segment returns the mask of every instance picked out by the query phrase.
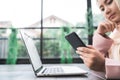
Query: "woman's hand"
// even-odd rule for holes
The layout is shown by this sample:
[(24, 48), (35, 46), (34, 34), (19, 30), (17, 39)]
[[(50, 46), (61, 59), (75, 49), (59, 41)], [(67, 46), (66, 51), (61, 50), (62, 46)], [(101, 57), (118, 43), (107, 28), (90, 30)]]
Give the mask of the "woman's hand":
[(100, 71), (104, 72), (105, 70), (105, 59), (103, 55), (101, 53), (91, 46), (86, 46), (88, 47), (78, 47), (76, 53), (80, 54), (80, 56), (83, 60), (86, 65), (91, 69), (96, 71)]
[(107, 21), (102, 22), (98, 25), (97, 32), (102, 35), (105, 35), (105, 33), (113, 31), (115, 28), (116, 24), (112, 22), (107, 20)]

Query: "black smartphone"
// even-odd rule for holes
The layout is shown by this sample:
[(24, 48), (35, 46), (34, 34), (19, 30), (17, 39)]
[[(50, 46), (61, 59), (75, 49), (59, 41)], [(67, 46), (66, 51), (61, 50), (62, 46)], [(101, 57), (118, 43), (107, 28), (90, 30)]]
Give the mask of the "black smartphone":
[(86, 47), (86, 46), (80, 38), (75, 32), (73, 32), (65, 36), (66, 39), (75, 50), (77, 50), (78, 47)]

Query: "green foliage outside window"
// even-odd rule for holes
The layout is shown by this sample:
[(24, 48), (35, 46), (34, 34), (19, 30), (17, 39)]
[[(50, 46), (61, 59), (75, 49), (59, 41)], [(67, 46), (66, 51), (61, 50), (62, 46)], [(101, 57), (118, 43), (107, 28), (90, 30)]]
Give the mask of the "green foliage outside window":
[(72, 59), (71, 46), (70, 45), (65, 38), (65, 35), (69, 34), (71, 31), (71, 26), (67, 25), (68, 26), (62, 26), (60, 31), (60, 35), (58, 39), (59, 39), (59, 45), (60, 53), (61, 63), (72, 63)]
[(11, 33), (8, 40), (8, 53), (7, 64), (15, 64), (17, 59), (18, 49), (17, 36), (17, 29), (13, 28), (11, 28)]

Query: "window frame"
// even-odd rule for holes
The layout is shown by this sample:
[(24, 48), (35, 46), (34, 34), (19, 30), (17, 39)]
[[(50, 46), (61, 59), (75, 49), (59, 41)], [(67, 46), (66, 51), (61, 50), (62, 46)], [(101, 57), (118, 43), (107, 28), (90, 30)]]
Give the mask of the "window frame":
[[(46, 58), (48, 59), (41, 57), (43, 56), (42, 52), (43, 54), (43, 46), (42, 48), (43, 44), (43, 28), (44, 30), (43, 23), (43, 0), (41, 0), (41, 22), (40, 20), (41, 25), (40, 32), (41, 30), (41, 34), (40, 37), (41, 35), (40, 44), (40, 54), (41, 52), (40, 56), (42, 60), (43, 64), (49, 63), (50, 64), (55, 64), (53, 63), (57, 64), (55, 63), (60, 63), (60, 58)], [(17, 60), (17, 64), (29, 64), (30, 62), (28, 58), (21, 58), (23, 59), (18, 58)], [(83, 63), (82, 59), (78, 58), (73, 58), (73, 63)], [(91, 7), (92, 3), (91, 5), (91, 0), (87, 0), (87, 12), (89, 8), (93, 8)], [(94, 35), (88, 35), (88, 43), (91, 44), (92, 44), (92, 36)], [(0, 59), (0, 64), (5, 64), (6, 63), (6, 59)], [(95, 30), (97, 27), (93, 26)], [(87, 20), (88, 22), (89, 24), (89, 20)], [(35, 29), (35, 28), (36, 27), (32, 28)], [(85, 27), (80, 27), (83, 28)], [(46, 26), (45, 28), (47, 28)], [(25, 29), (25, 28), (24, 27), (24, 29)]]

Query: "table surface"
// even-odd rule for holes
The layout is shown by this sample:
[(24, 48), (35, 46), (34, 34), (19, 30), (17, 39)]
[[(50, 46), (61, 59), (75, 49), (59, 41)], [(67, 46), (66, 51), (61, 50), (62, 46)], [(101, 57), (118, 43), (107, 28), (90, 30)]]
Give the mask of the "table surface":
[[(0, 80), (103, 80), (103, 79), (93, 75), (89, 73), (84, 76), (71, 76), (67, 77), (69, 76), (55, 77), (37, 77), (35, 76), (31, 65), (29, 64), (20, 64), (12, 65), (8, 65), (4, 64), (6, 65), (0, 65)], [(90, 71), (89, 70), (84, 64), (59, 64), (62, 65), (76, 65), (82, 68), (83, 69)], [(44, 64), (47, 65), (56, 65), (54, 64)]]

